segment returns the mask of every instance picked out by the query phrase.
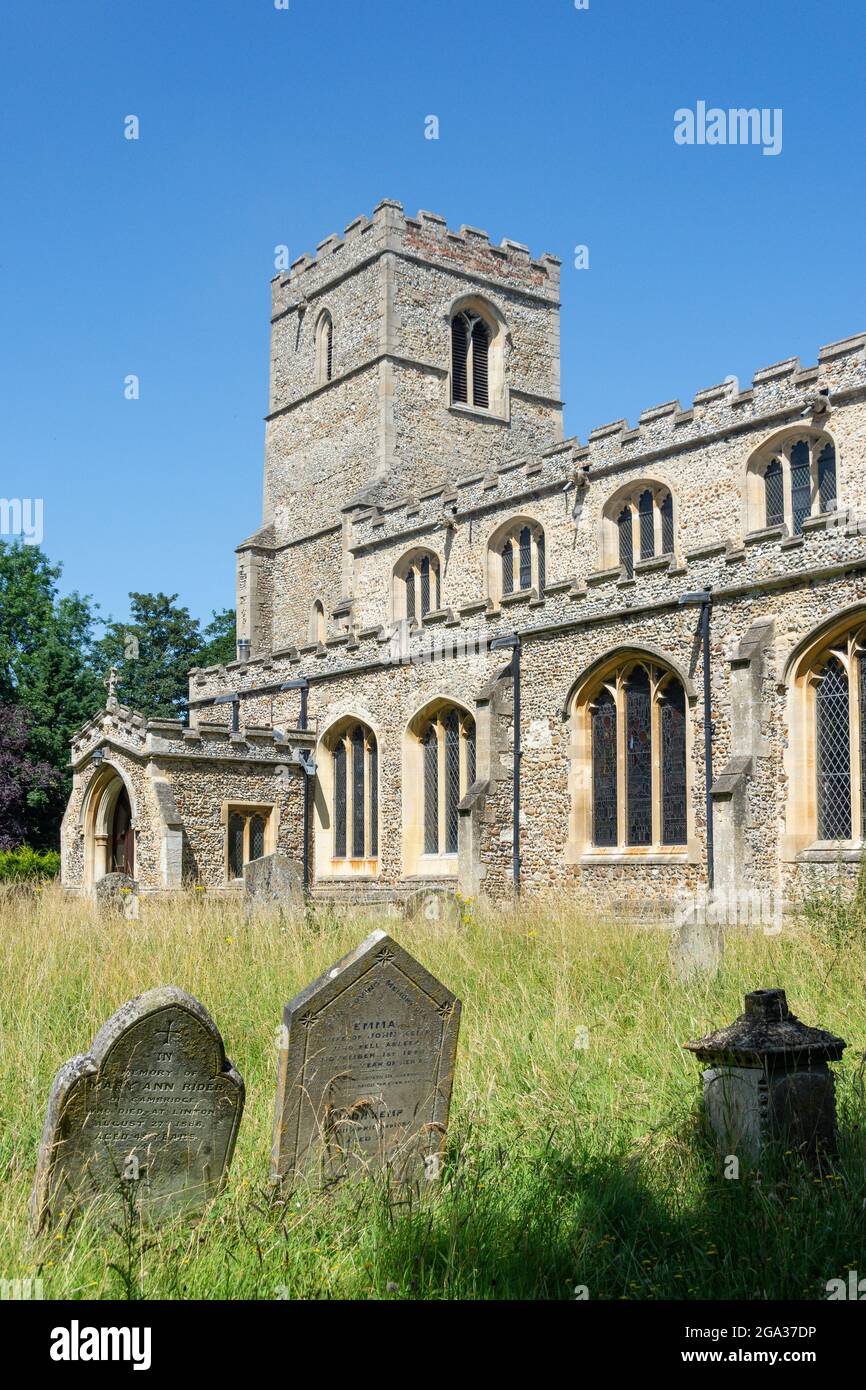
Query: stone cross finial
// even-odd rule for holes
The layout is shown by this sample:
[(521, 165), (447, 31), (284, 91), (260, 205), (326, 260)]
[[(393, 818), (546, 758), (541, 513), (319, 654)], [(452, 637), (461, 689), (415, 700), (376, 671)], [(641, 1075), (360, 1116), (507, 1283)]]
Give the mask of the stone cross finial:
[(103, 682), (108, 692), (108, 695), (106, 707), (110, 709), (115, 708), (118, 702), (117, 700), (116, 689), (119, 682), (119, 677), (117, 668), (112, 666), (107, 677)]

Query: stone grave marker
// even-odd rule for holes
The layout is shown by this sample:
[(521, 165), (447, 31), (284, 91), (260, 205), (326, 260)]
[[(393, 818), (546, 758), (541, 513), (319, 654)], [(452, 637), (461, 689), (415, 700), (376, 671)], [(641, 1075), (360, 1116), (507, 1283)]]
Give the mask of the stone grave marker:
[(119, 912), (130, 918), (137, 918), (139, 914), (138, 886), (135, 880), (125, 873), (113, 871), (104, 875), (95, 885), (95, 900), (101, 911), (109, 914)]
[(301, 865), (284, 854), (277, 852), (248, 862), (243, 868), (244, 890), (244, 908), (248, 915), (275, 910), (282, 907), (287, 912), (303, 911), (303, 870)]
[(31, 1219), (37, 1232), (58, 1217), (102, 1197), (131, 1196), (143, 1219), (153, 1222), (181, 1213), (197, 1213), (219, 1189), (230, 1163), (246, 1097), (243, 1079), (226, 1057), (221, 1035), (203, 1005), (179, 988), (162, 985), (127, 1002), (99, 1030), (89, 1053), (74, 1057), (60, 1068), (52, 1085), (31, 1203)]
[(274, 1184), (315, 1165), (325, 1178), (346, 1176), (370, 1169), (388, 1167), (398, 1181), (438, 1176), (450, 1105), (461, 1005), (452, 993), (383, 931), (376, 931), (284, 1007), (270, 1177)]

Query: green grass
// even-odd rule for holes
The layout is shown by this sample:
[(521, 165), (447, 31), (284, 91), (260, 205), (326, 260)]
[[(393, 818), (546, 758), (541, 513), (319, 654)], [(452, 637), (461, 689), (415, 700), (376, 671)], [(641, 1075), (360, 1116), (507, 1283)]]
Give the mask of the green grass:
[[(571, 908), (473, 914), (458, 928), (361, 915), (339, 920), (321, 909), (307, 926), (244, 922), (238, 906), (198, 897), (145, 908), (139, 921), (104, 918), (46, 884), (32, 891), (8, 890), (0, 903), (2, 978), (0, 989), (0, 1278), (42, 1277), (46, 1298), (569, 1298), (584, 1284), (591, 1299), (826, 1298), (825, 1284), (853, 1267), (866, 1276), (863, 1076), (860, 1067), (866, 1030), (866, 938), (863, 931), (826, 932), (818, 914), (775, 935), (730, 935), (722, 968), (714, 979), (685, 986), (672, 979), (663, 929), (583, 919)], [(276, 1069), (275, 1036), (284, 1002), (376, 926), (384, 926), (462, 998), (463, 1016), (447, 1158), (440, 1183), (402, 1192), (377, 1178), (322, 1192), (302, 1184), (275, 1203), (266, 1180)], [(222, 1030), (227, 1050), (247, 1083), (247, 1104), (228, 1185), (197, 1224), (177, 1223), (142, 1234), (133, 1221), (112, 1230), (84, 1217), (32, 1244), (27, 1233), (26, 1211), (50, 1081), (64, 1059), (87, 1048), (100, 1025), (128, 997), (161, 983), (176, 983), (201, 999)], [(837, 1071), (842, 1155), (834, 1170), (819, 1174), (789, 1159), (738, 1181), (725, 1180), (700, 1124), (700, 1067), (680, 1044), (734, 1019), (749, 988), (785, 986), (793, 1012), (848, 1038), (849, 1048)], [(579, 1027), (588, 1029), (588, 1048), (574, 1047)]]

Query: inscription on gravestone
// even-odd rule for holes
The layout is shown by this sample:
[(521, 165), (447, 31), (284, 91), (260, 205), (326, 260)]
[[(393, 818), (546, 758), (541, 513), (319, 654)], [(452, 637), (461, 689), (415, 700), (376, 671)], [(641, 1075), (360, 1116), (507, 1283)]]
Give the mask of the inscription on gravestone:
[(316, 1162), (326, 1177), (344, 1176), (367, 1168), (388, 1166), (398, 1180), (437, 1175), (448, 1119), (461, 1007), (454, 995), (384, 932), (377, 931), (284, 1007), (270, 1179), (276, 1183)]
[(246, 1095), (242, 1078), (226, 1058), (222, 1038), (203, 1005), (177, 987), (163, 986), (130, 1000), (101, 1027), (89, 1053), (72, 1058), (57, 1072), (50, 1095), (31, 1206), (32, 1222), (38, 1231), (55, 1218), (101, 1197), (132, 1196), (144, 1219), (152, 1221), (199, 1210), (216, 1193), (230, 1164)]

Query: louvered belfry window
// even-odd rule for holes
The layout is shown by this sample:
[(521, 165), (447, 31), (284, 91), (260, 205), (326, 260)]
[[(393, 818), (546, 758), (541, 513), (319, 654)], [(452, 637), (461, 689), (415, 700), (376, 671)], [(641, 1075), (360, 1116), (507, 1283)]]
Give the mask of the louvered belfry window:
[(850, 840), (852, 831), (848, 676), (836, 657), (830, 659), (818, 682), (815, 694), (816, 716), (817, 827), (819, 840)]
[(489, 361), (490, 331), (484, 320), (469, 309), (454, 315), (451, 325), (451, 391), (453, 403), (470, 405), (480, 409), (489, 409)]
[(475, 722), (469, 714), (454, 707), (445, 707), (429, 718), (420, 735), (422, 762), (424, 819), (424, 853), (428, 855), (456, 854), (458, 849), (459, 803), (476, 778)]
[[(686, 700), (681, 682), (658, 667), (639, 664), (615, 671), (586, 706), (591, 746), (591, 837), (594, 848), (684, 846), (687, 842)], [(656, 751), (655, 740), (660, 739), (660, 748)]]
[(378, 852), (378, 752), (375, 734), (364, 725), (356, 724), (341, 731), (332, 742), (333, 792), (334, 858), (365, 861), (376, 857)]
[(473, 390), (472, 403), (479, 408), (487, 409), (489, 404), (488, 360), (489, 352), (489, 336), (486, 324), (479, 318), (474, 323), (472, 329), (472, 380)]

